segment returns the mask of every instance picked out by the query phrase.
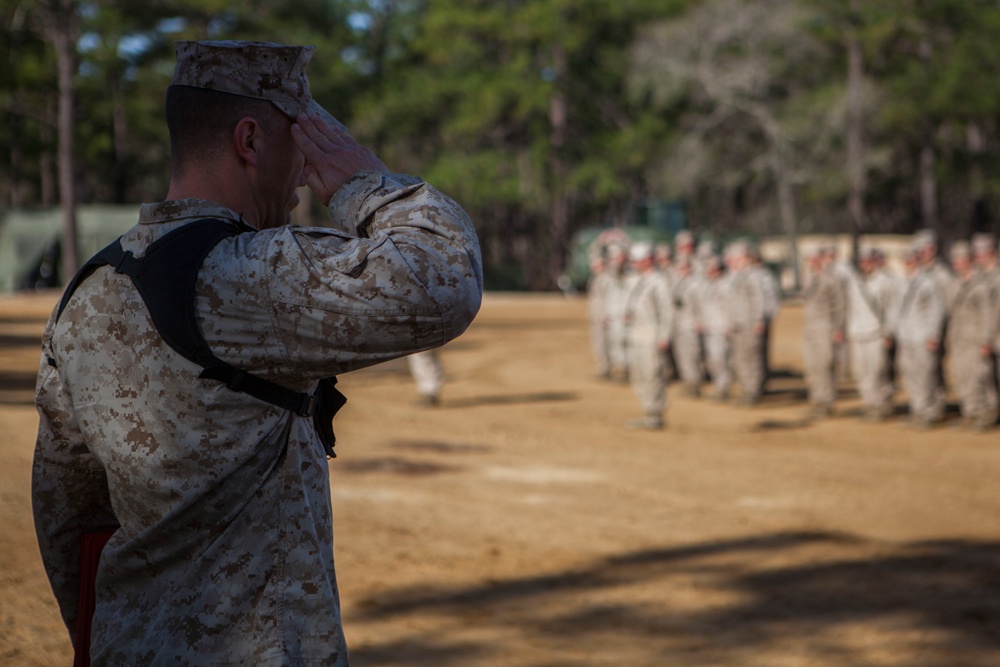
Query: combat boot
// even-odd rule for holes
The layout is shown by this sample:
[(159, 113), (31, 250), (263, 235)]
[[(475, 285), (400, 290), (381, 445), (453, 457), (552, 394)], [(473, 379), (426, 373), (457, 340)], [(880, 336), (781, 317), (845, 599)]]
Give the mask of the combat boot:
[(665, 426), (664, 419), (660, 416), (647, 416), (643, 418), (631, 420), (627, 423), (627, 428), (634, 430), (662, 430)]

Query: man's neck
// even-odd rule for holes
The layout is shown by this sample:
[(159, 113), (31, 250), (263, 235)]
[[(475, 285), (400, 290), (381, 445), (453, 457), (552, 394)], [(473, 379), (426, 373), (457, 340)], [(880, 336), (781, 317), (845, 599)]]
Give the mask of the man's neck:
[(179, 176), (174, 176), (171, 180), (165, 200), (200, 199), (214, 202), (226, 207), (241, 215), (245, 222), (254, 228), (260, 228), (254, 212), (247, 202), (252, 201), (243, 190), (238, 183), (233, 184), (232, 180), (222, 177), (230, 171), (221, 166), (217, 168), (206, 166), (205, 168), (191, 169)]

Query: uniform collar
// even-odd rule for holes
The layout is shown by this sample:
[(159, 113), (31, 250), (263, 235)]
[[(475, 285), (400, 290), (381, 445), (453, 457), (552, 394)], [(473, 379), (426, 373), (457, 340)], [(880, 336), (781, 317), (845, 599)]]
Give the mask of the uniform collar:
[(143, 204), (140, 209), (139, 218), (139, 224), (153, 224), (176, 223), (192, 219), (215, 218), (229, 220), (243, 224), (242, 216), (227, 207), (212, 201), (194, 198)]

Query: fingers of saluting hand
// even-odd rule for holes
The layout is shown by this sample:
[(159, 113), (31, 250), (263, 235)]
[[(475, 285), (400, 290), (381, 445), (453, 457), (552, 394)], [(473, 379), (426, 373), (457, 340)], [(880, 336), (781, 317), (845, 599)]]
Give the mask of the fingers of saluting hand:
[(385, 165), (370, 151), (356, 142), (345, 130), (325, 123), (319, 117), (302, 114), (298, 116), (297, 121), (292, 127), (293, 140), (306, 159), (305, 175), (307, 184), (321, 199), (325, 205), (335, 192), (355, 174), (361, 171), (386, 171)]
[(293, 138), (308, 161), (316, 161), (331, 153), (341, 150), (347, 145), (344, 139), (349, 137), (345, 131), (325, 123), (314, 116), (300, 114), (297, 118), (297, 122), (292, 126)]

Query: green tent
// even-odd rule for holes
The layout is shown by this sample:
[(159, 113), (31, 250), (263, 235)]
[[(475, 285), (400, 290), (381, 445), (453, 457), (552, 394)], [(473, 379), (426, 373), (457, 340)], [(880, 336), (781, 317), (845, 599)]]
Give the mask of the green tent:
[[(61, 232), (61, 212), (57, 209), (38, 210), (10, 210), (0, 221), (0, 292), (10, 292), (25, 286), (43, 263), (47, 254), (51, 257)], [(87, 259), (134, 225), (138, 218), (139, 205), (85, 205), (77, 210), (78, 244), (81, 264)], [(68, 278), (61, 276), (61, 284), (65, 283)]]

